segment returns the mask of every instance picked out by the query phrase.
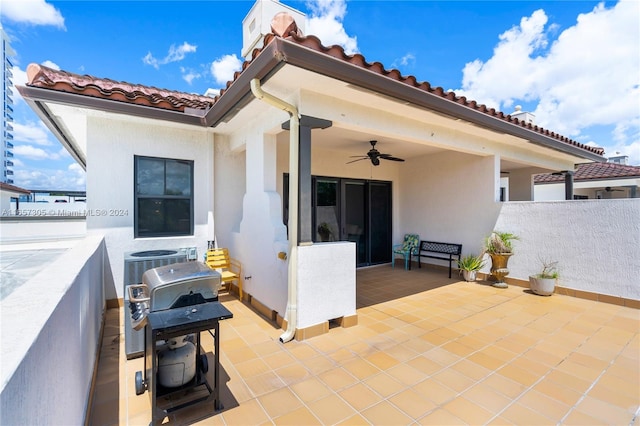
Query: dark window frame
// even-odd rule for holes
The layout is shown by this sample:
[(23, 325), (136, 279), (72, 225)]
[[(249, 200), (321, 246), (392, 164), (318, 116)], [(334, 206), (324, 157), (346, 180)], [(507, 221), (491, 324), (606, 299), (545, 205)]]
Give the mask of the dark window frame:
[[(194, 236), (194, 160), (188, 160), (134, 155), (134, 238), (150, 238), (184, 236)], [(141, 160), (163, 162), (162, 179), (163, 194), (144, 194), (140, 193), (139, 173)], [(188, 195), (180, 194), (167, 194), (167, 164), (176, 164), (189, 165), (189, 191)], [(159, 215), (162, 225), (160, 230), (156, 229), (148, 230), (141, 229), (141, 222), (145, 224), (145, 219), (141, 220), (142, 209), (141, 204), (154, 202), (163, 208)], [(171, 215), (171, 210), (176, 210), (180, 204), (188, 205), (188, 213), (181, 218)], [(172, 228), (169, 224), (173, 218), (179, 222), (183, 222), (182, 229), (176, 226)], [(189, 224), (184, 225), (185, 219)]]

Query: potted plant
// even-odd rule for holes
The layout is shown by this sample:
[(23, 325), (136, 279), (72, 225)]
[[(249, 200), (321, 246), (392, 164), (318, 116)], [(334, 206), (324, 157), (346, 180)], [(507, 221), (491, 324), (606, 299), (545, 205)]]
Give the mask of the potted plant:
[(491, 279), (494, 280), (493, 286), (499, 288), (506, 288), (508, 287), (504, 280), (504, 278), (510, 273), (507, 267), (509, 258), (513, 255), (513, 251), (512, 242), (520, 238), (514, 234), (508, 232), (494, 231), (485, 239), (485, 251), (490, 257), (492, 261), (491, 272)]
[(541, 260), (543, 267), (540, 273), (529, 276), (530, 289), (533, 293), (544, 296), (549, 296), (554, 293), (559, 274), (557, 268), (558, 261), (547, 261)]
[(458, 261), (458, 266), (462, 273), (464, 280), (468, 282), (476, 281), (477, 272), (485, 265), (485, 262), (482, 255), (468, 254), (470, 255), (464, 256)]
[(318, 233), (320, 236), (322, 242), (325, 242), (330, 241), (330, 237), (332, 233), (330, 225), (326, 222), (322, 222), (318, 227)]

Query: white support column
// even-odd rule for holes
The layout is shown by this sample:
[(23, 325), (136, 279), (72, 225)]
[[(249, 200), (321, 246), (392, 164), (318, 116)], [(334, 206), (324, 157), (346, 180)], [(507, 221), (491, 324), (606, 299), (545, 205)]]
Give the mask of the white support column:
[(501, 184), (501, 158), (499, 154), (495, 154), (494, 156), (494, 201), (500, 202)]
[(278, 252), (282, 251), (286, 252), (287, 242), (286, 229), (282, 220), (282, 199), (276, 191), (276, 156), (277, 151), (276, 136), (272, 134), (266, 134), (260, 127), (246, 133), (246, 192), (243, 198), (243, 214), (240, 226), (239, 245), (243, 262), (243, 276), (252, 277), (244, 282), (244, 289), (262, 303), (284, 315), (287, 299), (286, 263), (278, 258)]

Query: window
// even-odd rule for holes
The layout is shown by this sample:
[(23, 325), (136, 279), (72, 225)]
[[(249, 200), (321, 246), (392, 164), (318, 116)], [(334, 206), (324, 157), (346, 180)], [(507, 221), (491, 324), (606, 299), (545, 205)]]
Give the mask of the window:
[(134, 161), (135, 196), (134, 205), (135, 218), (134, 227), (134, 237), (152, 237), (193, 235), (193, 161), (135, 156)]

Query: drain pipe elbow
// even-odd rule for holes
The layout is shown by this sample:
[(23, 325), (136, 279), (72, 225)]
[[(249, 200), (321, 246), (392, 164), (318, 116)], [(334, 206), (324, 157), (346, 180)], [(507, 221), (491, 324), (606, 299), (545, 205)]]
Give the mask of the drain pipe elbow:
[(297, 321), (297, 252), (298, 230), (298, 201), (299, 187), (298, 183), (299, 171), (298, 155), (299, 151), (299, 123), (300, 117), (298, 109), (294, 106), (262, 90), (259, 79), (253, 78), (250, 83), (252, 93), (257, 99), (290, 113), (290, 135), (289, 170), (290, 176), (289, 205), (297, 208), (289, 208), (288, 228), (289, 232), (288, 251), (288, 290), (287, 305), (285, 317), (287, 324), (287, 329), (279, 338), (280, 342), (285, 343), (291, 341), (295, 336)]

